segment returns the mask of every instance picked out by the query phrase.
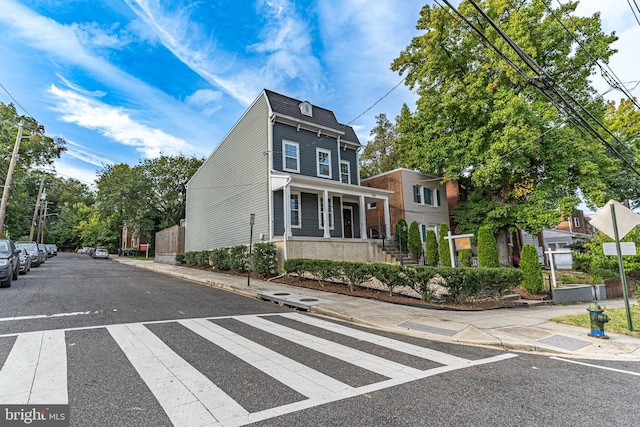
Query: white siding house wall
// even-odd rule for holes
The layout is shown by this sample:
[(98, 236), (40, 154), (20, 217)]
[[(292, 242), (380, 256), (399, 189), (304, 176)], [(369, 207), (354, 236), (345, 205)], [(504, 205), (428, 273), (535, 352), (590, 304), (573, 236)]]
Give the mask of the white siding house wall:
[[(439, 183), (439, 178), (433, 178), (418, 172), (407, 170), (402, 170), (402, 181), (403, 191), (405, 195), (404, 200), (404, 205), (405, 219), (409, 227), (414, 220), (421, 224), (425, 224), (428, 228), (439, 226), (442, 222), (449, 224), (449, 215), (445, 187)], [(413, 197), (413, 185), (427, 187), (433, 190), (437, 189), (440, 193), (440, 206), (432, 206), (421, 204), (415, 204)]]
[(269, 200), (270, 194), (268, 181), (269, 167), (269, 109), (264, 93), (249, 108), (187, 184), (185, 238), (185, 251), (207, 250), (244, 244), (248, 246), (250, 229), (249, 218), (251, 213), (256, 214), (253, 230), (253, 242), (259, 241), (260, 235), (269, 237)]

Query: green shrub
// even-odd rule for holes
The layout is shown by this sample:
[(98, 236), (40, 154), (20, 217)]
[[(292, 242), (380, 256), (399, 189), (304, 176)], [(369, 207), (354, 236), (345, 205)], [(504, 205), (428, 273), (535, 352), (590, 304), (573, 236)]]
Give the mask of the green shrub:
[(431, 266), (437, 266), (439, 258), (438, 251), (438, 244), (436, 234), (434, 230), (428, 229), (426, 233), (426, 240), (425, 244), (426, 248), (426, 252), (427, 264)]
[(216, 269), (223, 270), (231, 270), (230, 261), (230, 254), (229, 249), (225, 248), (217, 248), (211, 252), (210, 256), (212, 267)]
[(308, 263), (311, 260), (303, 259), (288, 259), (284, 261), (283, 267), (285, 274), (290, 274), (295, 273), (300, 281), (303, 279), (306, 272)]
[(421, 295), (421, 299), (426, 302), (432, 301), (434, 294), (433, 290), (431, 289), (430, 282), (438, 273), (438, 268), (429, 266), (421, 266), (409, 269), (410, 273), (407, 275), (413, 284), (413, 288)]
[(395, 238), (396, 244), (401, 246), (403, 251), (406, 252), (408, 247), (408, 227), (406, 221), (403, 219), (399, 219), (396, 225)]
[(394, 289), (399, 286), (411, 286), (412, 284), (409, 277), (406, 273), (405, 267), (396, 265), (384, 264), (377, 264), (373, 272), (374, 277), (387, 287), (388, 293), (389, 295), (393, 295)]
[(520, 268), (523, 274), (522, 287), (526, 290), (534, 294), (541, 293), (543, 288), (543, 281), (542, 270), (540, 265), (537, 251), (535, 247), (529, 244), (530, 245), (524, 245), (521, 251), (520, 258)]
[(276, 249), (274, 243), (260, 242), (253, 245), (252, 256), (252, 260), (253, 270), (259, 274), (262, 278), (271, 277), (277, 272), (277, 266)]
[(408, 233), (408, 251), (414, 260), (418, 262), (422, 256), (422, 244), (419, 225), (417, 221), (412, 221), (409, 228)]
[(477, 241), (478, 243), (478, 267), (489, 268), (496, 268), (500, 267), (499, 261), (499, 257), (496, 239), (494, 234), (490, 227), (486, 226), (481, 226), (478, 231)]
[(471, 262), (472, 252), (470, 249), (463, 249), (465, 250), (460, 250), (458, 253), (458, 259), (462, 267), (469, 267), (471, 266)]
[(178, 264), (182, 264), (186, 262), (185, 257), (185, 253), (177, 253), (175, 257), (175, 262)]
[(185, 253), (185, 262), (188, 264), (193, 265), (197, 267), (209, 267), (209, 251), (193, 251)]
[(233, 247), (229, 249), (230, 258), (229, 259), (229, 263), (230, 269), (240, 272), (244, 272), (248, 271), (249, 264), (248, 255), (248, 247), (244, 245), (239, 245)]
[(307, 264), (307, 271), (315, 277), (318, 281), (321, 286), (324, 286), (325, 282), (334, 277), (338, 275), (337, 262), (328, 260), (313, 260)]
[(589, 273), (591, 269), (591, 262), (593, 257), (591, 254), (581, 253), (573, 253), (573, 269), (577, 271), (586, 272), (584, 273)]
[(373, 270), (374, 264), (369, 264), (350, 262), (341, 262), (338, 266), (338, 274), (341, 278), (348, 286), (350, 290), (353, 290), (369, 280), (373, 277)]
[(445, 238), (450, 230), (448, 224), (442, 223), (440, 226), (439, 231), (438, 252), (441, 265), (444, 267), (451, 267), (451, 255), (450, 251), (449, 242)]

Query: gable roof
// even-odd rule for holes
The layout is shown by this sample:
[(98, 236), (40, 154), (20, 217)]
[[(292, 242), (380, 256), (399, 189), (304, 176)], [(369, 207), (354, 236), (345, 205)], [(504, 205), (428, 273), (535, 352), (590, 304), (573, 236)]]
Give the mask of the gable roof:
[(352, 127), (338, 122), (333, 112), (327, 109), (312, 105), (312, 117), (302, 114), (299, 106), (303, 101), (298, 100), (266, 89), (264, 91), (271, 108), (274, 113), (290, 117), (303, 122), (311, 123), (343, 133), (341, 140), (355, 144), (361, 145)]

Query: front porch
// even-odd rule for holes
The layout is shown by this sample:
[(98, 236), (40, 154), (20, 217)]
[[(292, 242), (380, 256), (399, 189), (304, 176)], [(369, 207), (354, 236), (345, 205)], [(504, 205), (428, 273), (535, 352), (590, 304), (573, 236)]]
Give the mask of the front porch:
[(383, 250), (381, 246), (377, 241), (369, 239), (341, 238), (334, 238), (328, 239), (321, 237), (292, 237), (288, 238), (280, 237), (272, 240), (276, 247), (279, 266), (287, 259), (305, 258), (306, 259), (323, 259), (337, 261), (383, 263), (393, 264), (397, 262), (393, 257)]

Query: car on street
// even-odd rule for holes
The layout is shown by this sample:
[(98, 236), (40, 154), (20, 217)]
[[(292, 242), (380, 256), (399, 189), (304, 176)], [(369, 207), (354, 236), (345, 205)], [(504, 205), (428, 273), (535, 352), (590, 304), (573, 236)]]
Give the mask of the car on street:
[(56, 256), (57, 254), (57, 245), (53, 244), (45, 244), (51, 256)]
[(103, 247), (97, 247), (93, 253), (92, 257), (95, 259), (100, 258), (104, 259), (108, 259), (109, 257), (109, 253), (107, 249)]
[(48, 258), (48, 252), (44, 244), (38, 243), (40, 244), (37, 244), (39, 252), (41, 253), (42, 259), (42, 263), (45, 263)]
[(17, 280), (19, 273), (19, 251), (15, 246), (14, 242), (8, 239), (0, 239), (0, 287), (10, 287), (13, 280)]
[(43, 263), (45, 258), (44, 253), (41, 253), (38, 248), (38, 244), (34, 241), (19, 241), (15, 243), (16, 248), (24, 248), (27, 252), (31, 258), (31, 267), (39, 267)]
[(18, 248), (19, 252), (19, 273), (21, 274), (25, 274), (30, 271), (32, 263), (31, 258), (29, 254), (25, 248)]

